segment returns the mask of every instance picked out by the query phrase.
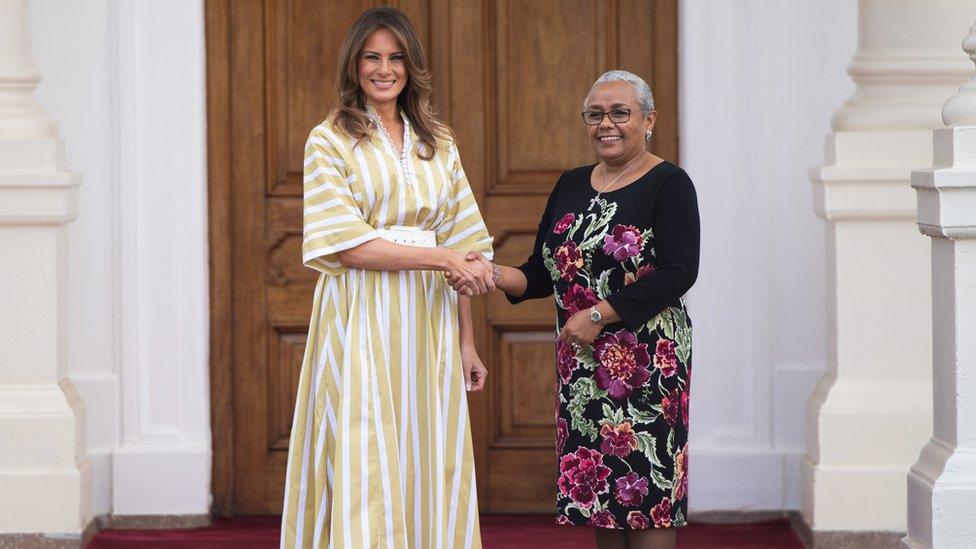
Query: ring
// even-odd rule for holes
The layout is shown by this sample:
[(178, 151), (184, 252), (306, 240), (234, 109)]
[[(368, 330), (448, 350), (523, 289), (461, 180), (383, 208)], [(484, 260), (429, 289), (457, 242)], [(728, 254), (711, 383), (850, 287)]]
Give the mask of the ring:
[(577, 351), (580, 349), (580, 345), (579, 343), (574, 341), (575, 342), (571, 342), (571, 345), (573, 349)]

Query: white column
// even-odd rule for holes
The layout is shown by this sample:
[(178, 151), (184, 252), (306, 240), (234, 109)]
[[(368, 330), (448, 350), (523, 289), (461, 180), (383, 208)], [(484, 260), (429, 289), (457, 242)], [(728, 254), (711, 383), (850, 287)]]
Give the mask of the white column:
[(859, 0), (859, 47), (848, 69), (857, 86), (855, 94), (833, 115), (833, 133), (827, 140), (827, 163), (813, 172), (816, 211), (827, 220), (828, 370), (808, 404), (808, 440), (803, 475), (802, 514), (818, 546), (835, 533), (905, 532), (906, 501), (902, 479), (931, 431), (931, 307), (928, 264), (929, 242), (915, 228), (915, 204), (910, 182), (911, 171), (931, 166), (931, 130), (938, 126), (940, 105), (968, 75), (969, 69), (950, 30), (976, 17), (976, 4), (969, 0)]
[[(689, 298), (696, 334), (691, 468), (695, 471), (690, 500), (692, 515), (711, 511), (797, 509), (800, 503), (800, 469), (805, 450), (804, 404), (825, 369), (825, 287), (823, 270), (811, 260), (823, 256), (823, 223), (809, 209), (810, 189), (794, 180), (822, 160), (822, 137), (829, 129), (829, 116), (854, 88), (843, 70), (856, 46), (857, 5), (849, 0), (803, 2), (756, 0), (712, 1), (684, 0), (680, 1), (680, 130), (682, 137), (681, 163), (695, 181), (722, 181), (699, 194), (703, 236), (701, 274)], [(821, 42), (825, 27), (831, 27), (831, 42)], [(796, 71), (815, 62), (824, 70)], [(776, 82), (775, 86), (756, 85), (763, 82)]]
[[(919, 229), (933, 239), (931, 256), (933, 315), (933, 339), (934, 431), (908, 475), (908, 535), (903, 541), (905, 548), (967, 549), (976, 543), (976, 390), (976, 81), (975, 77), (944, 105), (942, 118), (948, 127), (936, 130), (933, 140), (935, 168), (912, 172), (912, 183), (917, 192)], [(976, 24), (962, 46), (976, 63)]]
[(27, 0), (0, 0), (0, 259), (0, 453), (0, 535), (51, 533), (78, 537), (91, 519), (89, 463), (85, 455), (83, 408), (66, 376), (64, 358), (66, 258), (65, 225), (77, 216), (77, 175), (64, 170), (57, 125), (32, 98), (40, 75), (30, 50), (29, 6)]

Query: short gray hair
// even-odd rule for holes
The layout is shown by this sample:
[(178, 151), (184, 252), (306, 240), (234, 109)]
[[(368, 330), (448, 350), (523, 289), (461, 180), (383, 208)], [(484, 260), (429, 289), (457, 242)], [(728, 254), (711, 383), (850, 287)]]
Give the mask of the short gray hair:
[(654, 99), (650, 88), (646, 81), (636, 74), (623, 70), (611, 70), (604, 73), (592, 84), (591, 89), (599, 84), (620, 81), (629, 83), (633, 86), (644, 117), (648, 115), (654, 110)]

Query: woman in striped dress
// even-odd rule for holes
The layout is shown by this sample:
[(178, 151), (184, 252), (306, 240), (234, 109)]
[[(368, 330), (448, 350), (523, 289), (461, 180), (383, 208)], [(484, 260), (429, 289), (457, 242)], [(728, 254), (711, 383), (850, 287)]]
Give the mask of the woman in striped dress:
[[(312, 314), (293, 421), (282, 524), (281, 547), (382, 547), (386, 548), (481, 547), (474, 466), (465, 391), (483, 388), (486, 372), (473, 346), (469, 296), (493, 289), (492, 271), (479, 263), (464, 261), (467, 251), (491, 254), (491, 240), (468, 184), (449, 130), (434, 120), (430, 103), (430, 79), (422, 49), (409, 20), (397, 9), (379, 8), (366, 11), (349, 31), (340, 53), (337, 106), (326, 120), (311, 131), (305, 154), (303, 262), (320, 273), (313, 297)], [(466, 279), (460, 296), (441, 274), (447, 270)]]

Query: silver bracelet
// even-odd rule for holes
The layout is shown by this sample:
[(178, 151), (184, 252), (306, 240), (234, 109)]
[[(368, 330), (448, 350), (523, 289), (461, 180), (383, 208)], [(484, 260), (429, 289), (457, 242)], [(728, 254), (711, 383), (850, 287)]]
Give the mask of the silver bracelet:
[(494, 285), (497, 285), (500, 275), (500, 269), (498, 265), (493, 263), (491, 263), (492, 267), (492, 281)]

